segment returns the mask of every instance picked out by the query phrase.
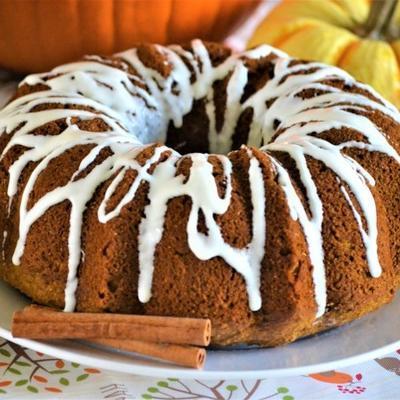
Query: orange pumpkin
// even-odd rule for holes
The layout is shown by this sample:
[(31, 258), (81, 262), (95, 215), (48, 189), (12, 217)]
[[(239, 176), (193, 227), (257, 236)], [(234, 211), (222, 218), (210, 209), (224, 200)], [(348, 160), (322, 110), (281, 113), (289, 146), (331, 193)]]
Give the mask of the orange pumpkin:
[(56, 65), (76, 59), (85, 54), (108, 54), (128, 48), (138, 42), (171, 43), (185, 42), (195, 37), (217, 41), (222, 39), (258, 5), (259, 1), (239, 0), (56, 0), (27, 0), (23, 1), (0, 0), (0, 67), (20, 72), (34, 72), (47, 70)]

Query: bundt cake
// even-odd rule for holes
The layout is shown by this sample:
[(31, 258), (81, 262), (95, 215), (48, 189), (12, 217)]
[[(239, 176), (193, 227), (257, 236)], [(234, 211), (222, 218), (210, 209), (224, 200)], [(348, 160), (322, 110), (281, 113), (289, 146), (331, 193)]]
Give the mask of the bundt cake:
[(198, 317), (210, 317), (213, 323), (213, 344), (222, 346), (243, 343), (272, 346), (348, 322), (391, 301), (400, 281), (400, 141), (400, 113), (369, 87), (359, 83), (338, 68), (294, 59), (266, 45), (236, 55), (221, 45), (196, 41), (184, 46), (142, 45), (111, 57), (88, 56), (80, 62), (60, 66), (49, 72), (24, 78), (11, 102), (0, 113), (0, 184), (1, 278), (40, 304), (88, 312), (111, 312)]

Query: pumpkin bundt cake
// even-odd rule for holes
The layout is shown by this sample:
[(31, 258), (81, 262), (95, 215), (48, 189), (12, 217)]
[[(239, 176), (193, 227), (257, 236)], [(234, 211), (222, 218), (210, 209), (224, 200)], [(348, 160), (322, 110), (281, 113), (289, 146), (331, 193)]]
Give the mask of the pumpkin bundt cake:
[(111, 57), (88, 56), (79, 62), (61, 66), (48, 73), (28, 76), (19, 87), (13, 100), (0, 112), (1, 185), (0, 190), (0, 228), (3, 233), (0, 277), (40, 304), (62, 307), (67, 311), (110, 312), (198, 317), (209, 317), (213, 323), (213, 342), (216, 346), (243, 343), (272, 346), (351, 321), (391, 301), (400, 277), (400, 156), (400, 113), (368, 86), (362, 85), (338, 68), (293, 59), (267, 45), (234, 55), (225, 47), (196, 40), (186, 46), (143, 45)]

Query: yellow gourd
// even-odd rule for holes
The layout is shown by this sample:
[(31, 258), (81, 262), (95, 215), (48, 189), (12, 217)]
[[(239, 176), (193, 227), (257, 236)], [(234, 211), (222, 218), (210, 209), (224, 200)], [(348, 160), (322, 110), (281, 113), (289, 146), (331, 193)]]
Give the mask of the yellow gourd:
[(249, 48), (262, 43), (267, 43), (280, 49), (295, 57), (307, 60), (319, 61), (338, 66), (351, 74), (357, 79), (372, 86), (387, 99), (400, 108), (400, 8), (397, 0), (378, 0), (374, 1), (362, 0), (285, 0), (276, 7), (257, 28), (248, 44)]

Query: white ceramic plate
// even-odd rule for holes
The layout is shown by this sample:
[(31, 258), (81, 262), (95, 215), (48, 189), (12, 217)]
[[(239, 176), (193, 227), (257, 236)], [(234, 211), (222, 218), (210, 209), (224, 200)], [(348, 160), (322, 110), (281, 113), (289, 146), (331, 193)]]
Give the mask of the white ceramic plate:
[(301, 340), (290, 345), (269, 349), (249, 349), (243, 350), (209, 351), (205, 368), (201, 371), (178, 367), (153, 360), (117, 352), (111, 352), (99, 347), (91, 347), (75, 341), (59, 341), (50, 343), (27, 340), (14, 339), (10, 332), (10, 323), (13, 312), (23, 308), (28, 301), (19, 293), (0, 282), (0, 336), (28, 348), (59, 358), (113, 371), (150, 376), (164, 377), (217, 379), (249, 379), (307, 374), (341, 368), (377, 357), (395, 350), (400, 347), (400, 293), (394, 302), (378, 311), (343, 327)]

